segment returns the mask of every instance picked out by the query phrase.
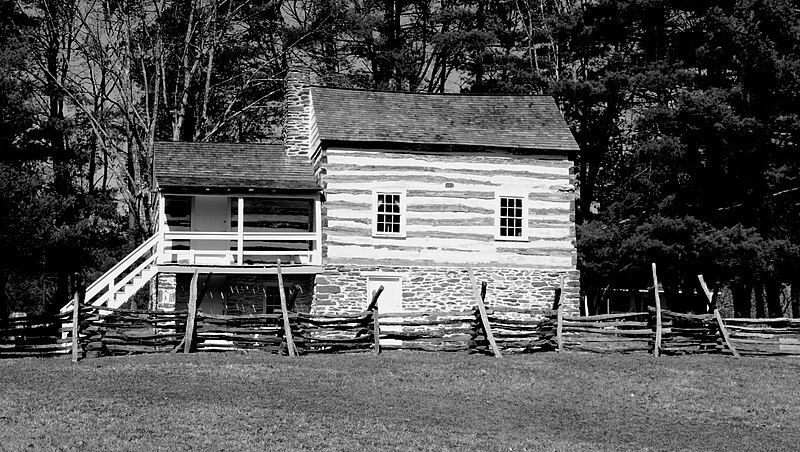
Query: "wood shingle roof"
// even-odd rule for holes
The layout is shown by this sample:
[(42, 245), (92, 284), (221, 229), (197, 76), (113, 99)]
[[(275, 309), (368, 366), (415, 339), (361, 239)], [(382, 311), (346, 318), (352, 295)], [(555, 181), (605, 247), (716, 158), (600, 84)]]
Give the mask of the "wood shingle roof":
[(282, 144), (244, 143), (159, 142), (154, 144), (155, 158), (155, 177), (160, 187), (167, 188), (255, 189), (260, 190), (320, 190), (310, 162), (306, 159), (292, 159), (285, 154)]
[(546, 96), (424, 94), (414, 93), (370, 91), (312, 86), (311, 91), (320, 139), (331, 141), (378, 143), (403, 143), (415, 145), (441, 145), (570, 152), (578, 150), (578, 146), (552, 97)]

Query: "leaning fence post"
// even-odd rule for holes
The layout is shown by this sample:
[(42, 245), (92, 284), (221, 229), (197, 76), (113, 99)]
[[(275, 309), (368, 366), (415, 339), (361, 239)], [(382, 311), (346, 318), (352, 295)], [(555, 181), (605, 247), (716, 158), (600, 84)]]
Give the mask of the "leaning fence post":
[(293, 357), (298, 355), (293, 339), (289, 317), (286, 298), (284, 290), (283, 278), (281, 271), (281, 262), (278, 258), (276, 267), (279, 289), (279, 294), (281, 303), (282, 315), (284, 326), (284, 332), (289, 356)]
[(652, 273), (653, 277), (656, 311), (656, 327), (654, 348), (653, 353), (655, 357), (660, 356), (661, 345), (662, 341), (662, 321), (660, 297), (657, 276), (656, 263), (652, 263)]
[(190, 283), (188, 310), (183, 345), (184, 343), (184, 353), (189, 354), (193, 345), (196, 313), (197, 311), (198, 286), (198, 277), (199, 275), (198, 270), (195, 270)]
[(717, 307), (713, 301), (713, 293), (709, 290), (702, 274), (697, 276), (701, 286), (701, 287), (708, 300), (709, 306), (714, 306), (714, 315), (718, 325), (718, 328), (726, 345), (731, 351), (733, 356), (737, 359), (740, 355), (732, 343), (726, 327)]
[(502, 358), (502, 355), (498, 346), (497, 345), (489, 323), (488, 317), (483, 300), (480, 294), (476, 280), (471, 266), (468, 266), (468, 271), (473, 291), (473, 295), (479, 309), (481, 321), (487, 341), (488, 341), (495, 357), (498, 358)]
[(71, 351), (72, 355), (72, 362), (78, 362), (79, 348), (79, 335), (80, 329), (79, 316), (80, 308), (84, 301), (85, 297), (85, 289), (82, 285), (78, 290), (78, 292), (73, 299), (72, 333), (72, 347)]

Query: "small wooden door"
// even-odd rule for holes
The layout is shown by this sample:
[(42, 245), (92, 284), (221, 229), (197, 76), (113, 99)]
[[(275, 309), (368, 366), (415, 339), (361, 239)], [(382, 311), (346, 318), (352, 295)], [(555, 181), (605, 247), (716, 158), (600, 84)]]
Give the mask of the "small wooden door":
[(373, 292), (377, 290), (382, 285), (384, 289), (378, 300), (378, 310), (382, 313), (394, 313), (402, 311), (402, 294), (401, 281), (399, 276), (388, 276), (369, 276), (367, 286), (368, 298), (368, 302), (371, 301)]
[[(210, 232), (228, 232), (230, 228), (230, 203), (228, 197), (220, 196), (195, 196), (193, 204), (193, 209), (191, 217), (191, 231)], [(191, 247), (195, 252), (195, 264), (231, 265), (230, 240), (191, 240)], [(219, 253), (225, 250), (225, 254)]]
[[(371, 301), (373, 292), (382, 285), (385, 288), (378, 299), (378, 310), (381, 315), (402, 312), (402, 288), (400, 276), (380, 276), (369, 276), (367, 284), (368, 298), (367, 303)], [(381, 345), (387, 346), (394, 345), (400, 345), (402, 341), (395, 339), (382, 338), (380, 341)], [(402, 331), (402, 327), (385, 325), (380, 328), (382, 332), (386, 333), (391, 332), (398, 332)]]

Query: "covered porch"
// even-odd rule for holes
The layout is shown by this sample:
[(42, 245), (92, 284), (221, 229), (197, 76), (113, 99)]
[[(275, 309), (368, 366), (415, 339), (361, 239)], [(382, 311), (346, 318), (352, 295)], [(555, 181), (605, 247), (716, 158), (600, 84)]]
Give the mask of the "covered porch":
[(262, 274), (264, 266), (274, 266), (278, 261), (287, 266), (322, 266), (321, 205), (321, 195), (317, 193), (309, 195), (293, 194), (256, 194), (250, 195), (165, 193), (160, 196), (159, 232), (160, 236), (159, 266), (171, 267), (165, 270), (180, 273), (217, 267), (258, 267)]
[(155, 175), (158, 188), (158, 264), (160, 272), (191, 273), (195, 271), (232, 274), (267, 273), (280, 261), (286, 272), (316, 273), (312, 269), (322, 265), (322, 219), (321, 212), (322, 190), (310, 159), (286, 156), (282, 144), (256, 143), (208, 143), (158, 142), (155, 146)]

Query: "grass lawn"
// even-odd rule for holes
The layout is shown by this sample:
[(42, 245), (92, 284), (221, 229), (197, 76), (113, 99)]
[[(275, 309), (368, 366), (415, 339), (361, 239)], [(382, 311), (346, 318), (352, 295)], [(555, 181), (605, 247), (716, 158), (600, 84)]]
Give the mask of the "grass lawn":
[(35, 449), (58, 450), (149, 449), (369, 450), (388, 449), (465, 450), (796, 450), (800, 445), (800, 361), (791, 358), (661, 357), (615, 355), (547, 354), (506, 357), (502, 360), (476, 355), (392, 352), (376, 357), (370, 354), (302, 357), (298, 359), (261, 354), (212, 354), (144, 356), (90, 359), (75, 364), (59, 359), (0, 360), (0, 450)]

